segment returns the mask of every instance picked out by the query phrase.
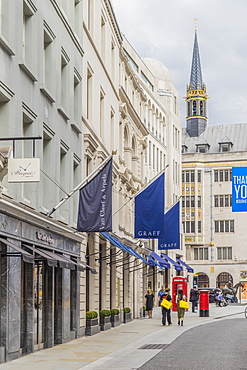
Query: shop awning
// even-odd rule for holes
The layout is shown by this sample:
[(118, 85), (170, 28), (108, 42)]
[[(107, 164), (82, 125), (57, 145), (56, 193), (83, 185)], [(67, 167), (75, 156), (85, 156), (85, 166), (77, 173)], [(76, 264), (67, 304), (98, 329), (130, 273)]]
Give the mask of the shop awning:
[(57, 267), (57, 260), (53, 258), (50, 257), (44, 253), (40, 250), (38, 251), (35, 247), (23, 244), (26, 247), (38, 254), (42, 257), (46, 259), (47, 261), (48, 266), (55, 267)]
[(85, 268), (83, 269), (90, 270), (92, 274), (97, 274), (97, 273), (96, 269), (88, 265), (84, 262), (80, 260), (77, 262), (82, 265), (82, 266)]
[(84, 269), (82, 265), (82, 264), (79, 263), (79, 261), (75, 261), (70, 259), (67, 257), (63, 255), (61, 256), (62, 255), (58, 255), (61, 257), (66, 261), (69, 263), (71, 263), (75, 266), (76, 270), (80, 271), (84, 271)]
[[(57, 267), (59, 263), (59, 267), (63, 267), (75, 270), (76, 269), (80, 271), (85, 271), (87, 264), (84, 268), (82, 261), (78, 260), (74, 261), (63, 255), (50, 251), (41, 249), (38, 247), (28, 245), (24, 244), (24, 246), (30, 249), (39, 255), (46, 259), (48, 266), (55, 267)], [(67, 262), (69, 265), (69, 267), (64, 266)], [(96, 271), (93, 273), (97, 273), (96, 272), (97, 271), (95, 269), (91, 269)]]
[(194, 273), (194, 269), (185, 263), (185, 262), (178, 258), (176, 258), (177, 262), (184, 266), (186, 268), (188, 272), (193, 273)]
[[(0, 238), (0, 241), (10, 247), (14, 249), (19, 253), (20, 253), (22, 258), (24, 262), (31, 263), (35, 262), (34, 261), (34, 256), (21, 248), (13, 243), (6, 239)], [(7, 253), (7, 256), (11, 256), (11, 253)]]
[(152, 251), (144, 247), (145, 246), (138, 245), (129, 240), (129, 239), (121, 237), (121, 240), (124, 245), (128, 246), (132, 246), (134, 250), (135, 250), (140, 254), (150, 255)]
[(166, 267), (161, 266), (158, 262), (156, 262), (154, 258), (153, 258), (150, 256), (152, 255), (148, 256), (148, 264), (151, 266), (156, 266), (162, 270), (166, 269), (164, 268)]
[(107, 239), (113, 244), (122, 250), (128, 253), (128, 251), (125, 245), (116, 238), (111, 235), (110, 234), (106, 232), (102, 232), (101, 235), (102, 235)]
[(170, 264), (162, 258), (160, 257), (162, 256), (160, 256), (154, 252), (151, 252), (150, 256), (158, 261), (161, 266), (165, 268), (170, 268)]
[(113, 244), (117, 247), (126, 252), (132, 255), (137, 258), (141, 259), (144, 263), (148, 264), (148, 261), (137, 252), (131, 247), (124, 244), (118, 239), (115, 237), (106, 232), (102, 232), (101, 234)]
[(175, 270), (180, 271), (184, 270), (182, 269), (184, 268), (168, 256), (165, 254), (161, 253), (161, 257), (165, 259), (174, 265), (175, 269)]
[(35, 248), (38, 253), (41, 252), (49, 258), (54, 259), (58, 262), (59, 267), (63, 268), (67, 268), (73, 270), (77, 269), (76, 268), (76, 263), (64, 257), (63, 256), (53, 252), (46, 250), (42, 250), (39, 248)]

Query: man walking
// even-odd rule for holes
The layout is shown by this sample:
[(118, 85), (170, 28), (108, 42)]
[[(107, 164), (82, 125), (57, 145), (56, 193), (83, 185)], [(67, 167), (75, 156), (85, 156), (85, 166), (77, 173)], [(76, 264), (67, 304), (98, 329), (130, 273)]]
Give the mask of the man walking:
[(193, 287), (190, 292), (190, 302), (192, 302), (192, 312), (195, 313), (195, 307), (197, 307), (197, 302), (199, 297), (199, 293), (197, 289), (195, 288), (197, 287)]
[[(170, 325), (172, 324), (171, 319), (171, 310), (170, 308), (168, 309), (162, 306), (162, 323), (165, 327), (166, 323), (166, 318), (169, 326)], [(172, 298), (171, 299), (170, 290), (168, 287), (165, 291), (165, 293), (162, 297), (162, 299), (165, 299), (170, 302)]]

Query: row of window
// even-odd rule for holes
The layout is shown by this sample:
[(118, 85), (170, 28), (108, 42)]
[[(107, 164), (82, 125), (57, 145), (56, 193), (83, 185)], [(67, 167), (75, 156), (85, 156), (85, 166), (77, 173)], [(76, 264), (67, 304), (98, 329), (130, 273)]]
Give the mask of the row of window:
[(234, 225), (234, 220), (222, 220), (218, 221), (214, 221), (215, 225), (215, 233), (234, 233), (235, 230)]
[(232, 181), (232, 170), (230, 169), (226, 169), (224, 170), (214, 170), (214, 182), (225, 182)]
[[(217, 260), (231, 260), (232, 258), (232, 247), (217, 247), (216, 250), (217, 256)], [(208, 260), (209, 258), (209, 254), (208, 247), (197, 247), (195, 248), (194, 249), (194, 260)]]
[[(222, 220), (220, 221), (215, 221), (215, 233), (235, 233), (234, 220)], [(183, 228), (185, 233), (194, 233), (196, 232), (195, 228), (196, 222), (194, 221), (183, 221)], [(197, 221), (197, 231), (198, 233), (202, 233), (202, 221)]]
[[(201, 144), (195, 144), (197, 154), (198, 153), (205, 153), (209, 152), (210, 146), (208, 143), (205, 143)], [(219, 145), (219, 152), (229, 152), (231, 149), (233, 144), (230, 142), (226, 142), (228, 143), (218, 143)], [(186, 153), (188, 152), (188, 148), (187, 145), (183, 144), (182, 147), (182, 153)]]
[[(182, 196), (182, 208), (194, 208), (195, 206), (195, 196)], [(198, 208), (201, 208), (202, 204), (202, 201), (201, 196), (197, 196), (197, 204)]]
[[(214, 170), (214, 182), (227, 182), (232, 181), (232, 169), (227, 169), (223, 170)], [(187, 171), (182, 171), (182, 183), (194, 183), (195, 181), (195, 171), (193, 170), (185, 170)], [(200, 183), (201, 181), (201, 170), (198, 170), (197, 173), (197, 182)]]
[(231, 207), (232, 205), (232, 195), (215, 195), (214, 198), (214, 206), (217, 207), (222, 207), (220, 208), (227, 207)]
[[(185, 233), (194, 233), (196, 232), (195, 229), (196, 224), (195, 221), (184, 221), (182, 223), (183, 225), (183, 229)], [(202, 223), (201, 221), (197, 221), (197, 231), (198, 233), (202, 233)]]
[(158, 172), (165, 168), (166, 164), (166, 155), (161, 151), (153, 144), (149, 140), (149, 144), (145, 151), (145, 163), (153, 167), (153, 169), (157, 171)]
[[(182, 171), (182, 183), (194, 183), (195, 181), (195, 171), (193, 170), (185, 170), (187, 171)], [(201, 183), (201, 170), (198, 170), (197, 173), (197, 182)]]
[[(232, 195), (230, 194), (228, 195), (215, 195), (214, 198), (214, 207), (218, 208), (219, 207), (223, 208), (224, 207), (231, 207), (232, 205)], [(194, 208), (196, 204), (195, 203), (195, 196), (182, 196), (182, 208)], [(197, 196), (197, 204), (198, 208), (201, 208), (202, 206), (202, 200), (201, 196)]]

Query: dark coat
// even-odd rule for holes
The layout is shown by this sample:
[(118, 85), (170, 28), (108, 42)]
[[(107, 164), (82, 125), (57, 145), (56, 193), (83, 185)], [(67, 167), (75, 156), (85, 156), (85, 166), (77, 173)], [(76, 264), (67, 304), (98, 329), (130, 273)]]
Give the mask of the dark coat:
[(199, 293), (197, 289), (192, 288), (190, 292), (190, 299), (191, 303), (193, 301), (197, 301), (199, 298)]

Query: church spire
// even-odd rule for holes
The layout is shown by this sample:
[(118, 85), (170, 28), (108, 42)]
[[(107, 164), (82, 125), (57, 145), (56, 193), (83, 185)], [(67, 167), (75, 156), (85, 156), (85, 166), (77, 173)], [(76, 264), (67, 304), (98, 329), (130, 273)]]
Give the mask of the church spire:
[(202, 76), (202, 72), (200, 60), (199, 48), (198, 43), (197, 31), (195, 28), (195, 34), (193, 52), (190, 79), (189, 85), (187, 85), (187, 94), (185, 98), (187, 107), (187, 118), (186, 116), (187, 126), (186, 124), (187, 131), (190, 136), (199, 136), (205, 129), (207, 124), (206, 109), (206, 101), (208, 97), (206, 93), (206, 86), (203, 82)]
[(202, 81), (202, 73), (200, 59), (198, 42), (197, 35), (197, 31), (195, 31), (195, 35), (193, 52), (192, 63), (190, 79), (190, 85), (191, 89), (197, 90), (201, 90), (203, 82)]

